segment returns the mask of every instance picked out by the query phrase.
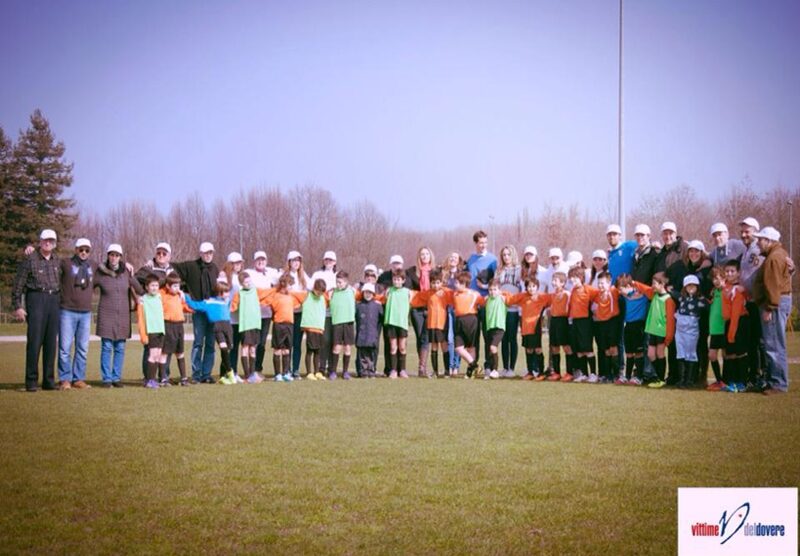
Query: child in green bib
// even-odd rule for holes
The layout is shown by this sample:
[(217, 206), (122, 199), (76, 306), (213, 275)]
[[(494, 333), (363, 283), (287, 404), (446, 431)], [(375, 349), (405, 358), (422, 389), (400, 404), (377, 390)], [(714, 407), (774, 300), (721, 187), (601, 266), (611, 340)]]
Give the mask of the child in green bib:
[(656, 272), (652, 279), (652, 287), (634, 281), (633, 286), (651, 300), (645, 325), (645, 332), (649, 335), (648, 358), (653, 364), (657, 375), (656, 379), (647, 384), (651, 388), (660, 388), (665, 385), (666, 365), (666, 347), (671, 344), (674, 337), (675, 323), (675, 301), (666, 289), (669, 280), (663, 272)]
[(352, 347), (355, 343), (355, 308), (356, 304), (355, 291), (349, 284), (349, 275), (346, 271), (342, 270), (336, 274), (336, 287), (330, 294), (330, 307), (332, 330), (332, 341), (333, 345), (329, 367), (329, 378), (336, 378), (339, 357), (343, 352), (342, 363), (342, 378), (346, 380), (350, 379), (349, 369)]
[(399, 378), (409, 378), (406, 369), (406, 351), (408, 332), (410, 303), (412, 291), (404, 287), (406, 276), (403, 270), (394, 270), (392, 277), (392, 285), (386, 293), (386, 301), (384, 317), (384, 324), (390, 344), (390, 371), (389, 378), (394, 379)]
[(320, 370), (320, 351), (323, 346), (323, 338), (325, 323), (327, 303), (326, 292), (326, 282), (318, 277), (313, 284), (313, 288), (305, 299), (302, 305), (301, 322), (300, 326), (306, 336), (306, 350), (305, 363), (308, 380), (325, 380), (324, 376)]
[[(498, 348), (503, 339), (505, 333), (507, 312), (507, 300), (508, 294), (500, 290), (501, 282), (496, 278), (490, 281), (488, 291), (488, 296), (485, 303), (485, 327), (489, 353), (490, 371), (483, 377), (486, 379), (496, 379), (500, 378), (500, 374), (498, 370), (499, 356), (498, 358)], [(516, 343), (516, 337), (512, 340)]]

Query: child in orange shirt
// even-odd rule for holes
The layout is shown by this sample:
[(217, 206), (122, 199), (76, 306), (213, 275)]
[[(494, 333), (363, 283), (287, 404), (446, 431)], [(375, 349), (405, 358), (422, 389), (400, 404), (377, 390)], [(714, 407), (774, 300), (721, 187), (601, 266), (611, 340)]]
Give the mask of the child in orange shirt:
[(432, 369), (433, 373), (426, 374), (430, 378), (439, 377), (438, 354), (442, 352), (444, 375), (449, 377), (449, 360), (447, 323), (448, 319), (447, 308), (453, 305), (453, 291), (443, 287), (442, 271), (438, 269), (431, 271), (429, 276), (431, 288), (429, 290), (413, 292), (412, 307), (427, 307), (426, 325), (430, 344)]
[(572, 349), (576, 356), (573, 360), (573, 372), (571, 377), (569, 372), (561, 380), (568, 381), (573, 379), (577, 382), (597, 382), (595, 357), (593, 347), (592, 320), (589, 314), (591, 303), (598, 292), (596, 288), (584, 284), (586, 277), (586, 269), (579, 266), (570, 269), (568, 276), (571, 286), (569, 306), (569, 317), (572, 322), (571, 327)]
[(561, 357), (560, 353), (563, 348), (567, 363), (567, 372), (564, 378), (568, 380), (572, 380), (571, 370), (573, 357), (570, 338), (569, 315), (569, 307), (570, 293), (565, 288), (567, 276), (564, 272), (554, 272), (551, 279), (551, 285), (552, 291), (551, 295), (549, 341), (550, 345), (550, 366), (547, 371), (547, 381), (561, 381)]
[(180, 289), (181, 279), (177, 273), (171, 272), (166, 277), (165, 285), (161, 290), (161, 297), (164, 314), (165, 328), (164, 343), (159, 364), (160, 387), (171, 386), (169, 380), (166, 376), (165, 369), (167, 357), (172, 354), (176, 356), (180, 377), (180, 386), (189, 386), (184, 356), (184, 314), (193, 312), (186, 304)]
[(264, 290), (258, 289), (259, 301), (261, 305), (273, 307), (273, 329), (272, 333), (273, 363), (275, 370), (274, 382), (292, 382), (293, 378), (291, 370), (291, 353), (293, 345), (293, 339), (295, 310), (300, 308), (307, 295), (306, 291), (289, 291), (289, 287), (295, 282), (292, 276), (287, 273), (280, 277), (277, 287)]
[(746, 384), (749, 336), (748, 313), (746, 309), (747, 295), (746, 290), (739, 284), (740, 266), (739, 261), (734, 258), (725, 262), (724, 269), (726, 282), (723, 294), (722, 313), (725, 320), (726, 333), (725, 358), (723, 373), (723, 380), (726, 384), (725, 391), (735, 393), (746, 391)]
[(475, 358), (475, 349), (480, 329), (477, 313), (478, 307), (485, 305), (485, 298), (478, 292), (468, 288), (473, 278), (469, 272), (460, 272), (457, 278), (456, 290), (453, 296), (454, 313), (456, 318), (455, 323), (455, 336), (454, 341), (456, 352), (469, 364), (464, 378), (469, 379), (479, 375), (482, 370)]
[(518, 305), (521, 309), (521, 321), (522, 345), (526, 353), (527, 372), (522, 380), (544, 380), (544, 356), (542, 352), (541, 337), (541, 317), (545, 309), (549, 307), (551, 302), (551, 294), (539, 293), (539, 280), (534, 276), (530, 276), (524, 280), (525, 291), (508, 298), (508, 305)]
[(606, 271), (602, 271), (596, 276), (598, 293), (592, 297), (592, 309), (594, 321), (593, 325), (599, 353), (598, 358), (601, 363), (599, 366), (600, 374), (599, 383), (613, 383), (617, 377), (618, 348), (621, 338), (619, 299), (619, 291), (611, 283), (611, 274)]

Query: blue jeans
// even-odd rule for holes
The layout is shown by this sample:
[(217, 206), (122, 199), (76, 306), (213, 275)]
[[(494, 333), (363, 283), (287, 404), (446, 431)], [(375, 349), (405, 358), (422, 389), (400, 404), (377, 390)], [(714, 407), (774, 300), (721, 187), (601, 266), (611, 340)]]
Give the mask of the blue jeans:
[[(72, 382), (85, 380), (87, 356), (90, 332), (91, 312), (80, 312), (61, 308), (60, 317), (59, 348), (59, 359), (58, 368), (60, 381)], [(71, 358), (73, 343), (75, 347), (74, 359)]]
[(792, 307), (791, 295), (781, 295), (778, 309), (771, 311), (773, 318), (768, 322), (761, 320), (762, 332), (762, 339), (767, 360), (766, 377), (767, 386), (774, 389), (784, 391), (788, 391), (788, 370), (786, 336), (786, 326)]
[[(111, 383), (121, 381), (124, 362), (126, 339), (117, 340), (113, 340), (106, 338), (101, 338), (101, 355), (100, 359), (101, 373), (101, 378), (104, 383)], [(112, 362), (112, 353), (113, 355), (113, 365)]]
[(191, 355), (192, 361), (192, 378), (196, 381), (200, 381), (211, 377), (215, 358), (215, 341), (212, 322), (210, 323), (205, 313), (197, 312), (192, 315), (194, 335)]
[(454, 331), (455, 325), (455, 318), (454, 311), (450, 306), (447, 311), (448, 315), (448, 332), (447, 336), (448, 342), (448, 348), (450, 356), (450, 369), (458, 369), (460, 366), (461, 358), (455, 351), (454, 339), (455, 335)]

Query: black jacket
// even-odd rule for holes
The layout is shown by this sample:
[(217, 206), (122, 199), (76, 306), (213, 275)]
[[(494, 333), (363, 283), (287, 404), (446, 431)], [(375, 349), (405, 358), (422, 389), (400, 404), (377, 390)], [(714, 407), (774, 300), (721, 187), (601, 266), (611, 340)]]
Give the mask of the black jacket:
[[(196, 300), (208, 299), (214, 292), (211, 290), (216, 282), (219, 274), (219, 269), (213, 261), (206, 266), (200, 258), (194, 260), (176, 263), (173, 266), (174, 270), (179, 274), (192, 298)], [(205, 281), (203, 275), (205, 271), (207, 274)]]
[(383, 305), (373, 299), (368, 302), (363, 299), (356, 304), (356, 327), (357, 332), (356, 347), (364, 347), (375, 348), (379, 346), (380, 330), (384, 312)]
[(634, 255), (633, 268), (631, 274), (632, 278), (638, 282), (648, 285), (651, 284), (652, 278), (656, 271), (656, 265), (659, 252), (652, 245), (648, 245), (643, 252), (636, 251)]

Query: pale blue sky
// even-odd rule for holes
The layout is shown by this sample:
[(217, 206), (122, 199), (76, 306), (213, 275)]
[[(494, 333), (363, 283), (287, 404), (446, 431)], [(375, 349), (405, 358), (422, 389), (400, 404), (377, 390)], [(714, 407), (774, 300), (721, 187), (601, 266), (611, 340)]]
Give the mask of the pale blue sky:
[[(42, 109), (75, 164), (73, 194), (83, 205), (103, 209), (123, 199), (150, 196), (166, 205), (197, 189), (214, 199), (254, 185), (279, 186), (312, 183), (330, 190), (344, 203), (368, 196), (392, 217), (413, 226), (431, 228), (486, 221), (487, 214), (510, 220), (526, 204), (533, 213), (544, 200), (558, 205), (576, 201), (593, 208), (616, 199), (617, 45), (618, 5), (615, 0), (548, 2), (172, 2), (4, 1), (0, 26), (0, 125), (14, 137), (35, 107)], [(759, 189), (800, 185), (800, 1), (739, 2), (719, 1), (627, 1), (625, 8), (625, 171), (629, 209), (647, 192), (685, 183), (712, 197), (748, 174)]]

